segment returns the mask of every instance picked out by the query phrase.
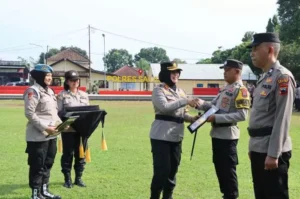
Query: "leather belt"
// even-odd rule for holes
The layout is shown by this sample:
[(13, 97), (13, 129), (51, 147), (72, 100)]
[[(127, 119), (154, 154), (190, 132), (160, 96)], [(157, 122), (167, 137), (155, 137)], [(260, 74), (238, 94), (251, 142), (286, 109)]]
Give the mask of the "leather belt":
[(267, 136), (272, 134), (272, 131), (273, 127), (262, 127), (264, 128), (254, 129), (248, 128), (248, 132), (251, 137), (262, 137)]
[(219, 124), (215, 123), (210, 124), (214, 127), (226, 127), (235, 126), (238, 124), (236, 123), (221, 123)]
[(184, 122), (184, 118), (171, 116), (166, 115), (162, 115), (156, 114), (155, 117), (156, 120), (170, 121), (178, 123), (182, 123)]

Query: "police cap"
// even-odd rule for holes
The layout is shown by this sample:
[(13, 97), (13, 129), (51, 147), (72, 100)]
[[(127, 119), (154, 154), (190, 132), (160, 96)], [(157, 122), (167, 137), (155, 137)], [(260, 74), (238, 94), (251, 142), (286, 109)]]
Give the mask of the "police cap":
[(175, 71), (177, 70), (182, 71), (182, 69), (178, 67), (178, 64), (177, 63), (172, 61), (173, 62), (163, 62), (159, 65), (161, 65), (161, 71)]
[(32, 70), (37, 71), (48, 73), (53, 73), (53, 68), (51, 66), (44, 64), (37, 64), (34, 68), (34, 69)]
[(251, 48), (255, 46), (257, 46), (264, 42), (280, 43), (280, 41), (279, 37), (277, 33), (269, 32), (265, 33), (261, 33), (255, 34), (253, 35), (253, 39), (252, 43), (247, 46), (247, 48)]
[(78, 72), (74, 70), (69, 70), (71, 71), (67, 71), (65, 74), (65, 79), (68, 80), (76, 80), (80, 79)]
[(224, 65), (220, 66), (220, 69), (222, 69), (226, 67), (241, 69), (243, 68), (243, 63), (240, 61), (233, 59), (227, 59), (224, 63)]

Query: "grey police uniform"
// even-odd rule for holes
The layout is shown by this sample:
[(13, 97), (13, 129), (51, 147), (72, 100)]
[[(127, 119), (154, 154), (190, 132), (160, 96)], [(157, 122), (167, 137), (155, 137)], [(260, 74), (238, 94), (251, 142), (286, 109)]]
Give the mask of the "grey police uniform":
[[(251, 160), (251, 167), (255, 194), (256, 198), (282, 198), (287, 199), (289, 198), (288, 189), (288, 177), (289, 161), (291, 157), (292, 143), (289, 131), (295, 93), (295, 86), (296, 84), (293, 75), (277, 61), (267, 73), (257, 82), (257, 86), (254, 92), (254, 100), (251, 112), (248, 130), (250, 136), (249, 145), (249, 149)], [(278, 158), (278, 169), (269, 171), (265, 171), (264, 167), (266, 156)]]
[[(280, 65), (279, 61), (276, 61), (263, 75), (258, 81), (253, 96), (253, 104), (250, 116), (248, 131), (250, 136), (249, 145), (249, 153), (251, 161), (251, 167), (255, 197), (257, 199), (264, 198), (285, 199), (289, 199), (288, 184), (288, 177), (289, 161), (291, 157), (292, 143), (289, 133), (290, 123), (292, 114), (296, 83), (292, 74), (288, 69)], [(252, 48), (264, 42), (280, 43), (279, 36), (275, 33), (260, 33), (254, 35), (254, 41), (247, 47)], [(265, 170), (265, 163), (267, 156), (275, 158), (278, 160), (278, 168), (273, 170)]]
[(226, 85), (224, 89), (221, 90), (217, 97), (210, 102), (206, 102), (201, 106), (198, 109), (208, 110), (213, 105), (218, 106), (219, 110), (215, 116), (215, 121), (212, 125), (212, 128), (210, 133), (211, 137), (221, 139), (225, 139), (232, 140), (239, 139), (240, 135), (240, 129), (236, 126), (238, 121), (243, 121), (247, 118), (249, 106), (250, 106), (250, 101), (249, 94), (247, 90), (243, 85), (242, 80), (229, 85)]
[[(67, 107), (80, 106), (84, 106), (89, 105), (89, 98), (87, 93), (80, 90), (75, 94), (69, 91), (63, 90), (58, 95), (58, 109), (59, 115), (63, 114), (65, 112), (65, 108)], [(75, 132), (75, 130), (71, 128), (70, 128), (67, 130), (63, 132)]]
[[(295, 97), (295, 86), (296, 84), (293, 75), (284, 67), (280, 65), (278, 60), (269, 71), (263, 75), (263, 77), (257, 82), (257, 86), (254, 93), (254, 100), (249, 123), (249, 131), (250, 135), (249, 150), (254, 152), (265, 153), (272, 157), (277, 158), (284, 152), (291, 151), (292, 149), (292, 143), (289, 134), (289, 129), (293, 105), (293, 101)], [(261, 132), (262, 136), (259, 135)]]
[[(80, 184), (80, 186), (85, 186), (81, 179), (84, 170), (85, 164), (85, 158), (80, 158), (79, 151), (81, 137), (79, 133), (78, 133), (71, 127), (62, 133), (62, 137), (63, 153), (61, 159), (61, 170), (65, 177), (65, 182), (64, 186), (68, 188), (72, 188), (71, 175), (73, 156), (75, 160), (74, 163), (74, 168), (76, 176), (75, 180), (75, 184)], [(59, 116), (63, 117), (66, 107), (85, 106), (89, 105), (89, 98), (87, 93), (80, 90), (75, 94), (70, 91), (62, 90), (58, 95), (58, 104)]]
[(25, 116), (27, 117), (28, 121), (26, 129), (26, 141), (36, 142), (49, 140), (50, 139), (54, 139), (57, 137), (45, 138), (49, 134), (45, 130), (49, 125), (50, 123), (55, 126), (62, 122), (58, 116), (57, 101), (55, 94), (52, 89), (48, 88), (47, 92), (43, 87), (36, 83), (35, 82), (34, 86), (38, 90), (31, 88), (27, 89), (24, 94), (25, 108)]
[[(152, 139), (168, 141), (174, 142), (178, 142), (182, 141), (184, 134), (184, 121), (189, 122), (192, 118), (187, 112), (187, 105), (188, 101), (185, 93), (182, 89), (178, 88), (174, 91), (165, 84), (163, 83), (153, 89), (152, 96), (152, 102), (154, 107), (155, 115), (156, 113), (156, 118), (152, 124), (150, 132), (150, 138)], [(170, 120), (167, 119), (169, 115)]]
[(52, 67), (44, 64), (37, 64), (33, 70), (30, 73), (32, 77), (35, 81), (34, 85), (30, 87), (23, 94), (24, 102), (25, 115), (28, 120), (26, 128), (26, 139), (27, 143), (26, 152), (28, 154), (29, 176), (29, 185), (32, 189), (32, 194), (31, 199), (45, 198), (61, 199), (60, 195), (55, 195), (49, 192), (48, 185), (49, 187), (50, 172), (54, 162), (57, 150), (57, 136), (45, 137), (49, 134), (45, 130), (50, 126), (56, 126), (61, 123), (58, 113), (57, 100), (54, 91), (44, 82), (47, 75), (53, 73)]
[(226, 85), (224, 89), (221, 90), (217, 97), (210, 102), (206, 102), (198, 108), (208, 110), (212, 104), (218, 107), (219, 111), (215, 115), (215, 121), (212, 125), (212, 128), (210, 132), (212, 139), (213, 157), (213, 161), (218, 179), (219, 180), (220, 192), (224, 194), (224, 198), (233, 199), (238, 198), (239, 194), (238, 187), (238, 181), (236, 171), (236, 166), (238, 163), (237, 146), (238, 140), (240, 136), (240, 131), (237, 123), (246, 119), (248, 114), (248, 110), (250, 107), (250, 95), (248, 92), (247, 88), (244, 87), (241, 81), (239, 81), (229, 85)]
[[(163, 193), (163, 198), (172, 198), (173, 191), (176, 185), (176, 174), (181, 160), (182, 142), (184, 134), (184, 121), (192, 121), (193, 117), (188, 114), (187, 106), (188, 102), (187, 97), (184, 91), (176, 86), (172, 81), (170, 77), (172, 72), (179, 73), (181, 70), (175, 62), (163, 62), (161, 65), (161, 70), (159, 74), (159, 79), (163, 82), (154, 88), (152, 92), (152, 101), (155, 113), (155, 119), (151, 126), (150, 134), (151, 148), (153, 160), (153, 176), (151, 186), (151, 199), (159, 199), (162, 191)], [(167, 86), (169, 85), (174, 85), (171, 87)]]

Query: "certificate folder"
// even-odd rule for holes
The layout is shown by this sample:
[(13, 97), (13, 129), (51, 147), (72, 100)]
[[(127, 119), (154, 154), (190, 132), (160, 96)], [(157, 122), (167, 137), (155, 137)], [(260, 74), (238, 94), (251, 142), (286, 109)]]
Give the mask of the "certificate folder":
[(192, 133), (196, 132), (198, 128), (199, 128), (204, 124), (205, 124), (209, 116), (210, 116), (216, 113), (219, 109), (219, 108), (213, 105), (212, 106), (209, 110), (208, 110), (198, 119), (193, 123), (191, 124), (187, 127), (190, 132), (191, 133)]

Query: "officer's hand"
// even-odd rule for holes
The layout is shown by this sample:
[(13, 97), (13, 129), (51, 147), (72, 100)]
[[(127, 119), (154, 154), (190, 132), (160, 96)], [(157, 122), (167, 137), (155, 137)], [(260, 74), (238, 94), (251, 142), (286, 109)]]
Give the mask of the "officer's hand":
[(57, 133), (57, 130), (55, 128), (57, 127), (50, 126), (49, 125), (45, 131), (50, 135), (55, 134), (53, 133)]
[(196, 107), (197, 103), (197, 99), (191, 98), (189, 99), (188, 100), (188, 105), (192, 107)]
[(278, 159), (268, 156), (267, 156), (265, 160), (265, 168), (263, 169), (267, 170), (270, 170), (278, 168)]
[(214, 122), (215, 120), (215, 115), (212, 115), (208, 117), (207, 122)]
[(202, 116), (201, 115), (197, 115), (193, 117), (191, 121), (191, 123), (193, 123), (198, 119)]

